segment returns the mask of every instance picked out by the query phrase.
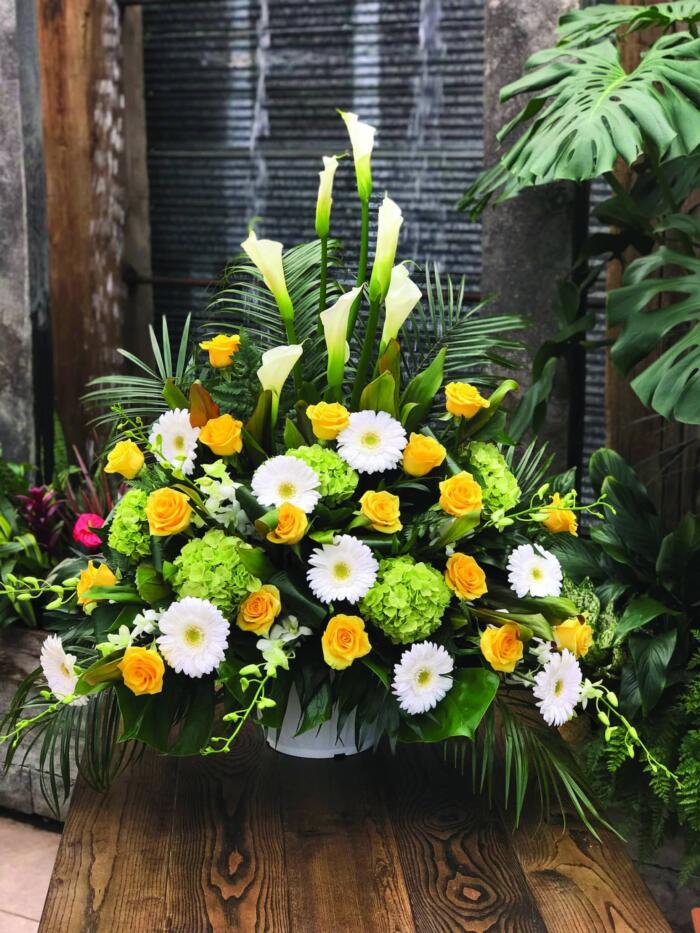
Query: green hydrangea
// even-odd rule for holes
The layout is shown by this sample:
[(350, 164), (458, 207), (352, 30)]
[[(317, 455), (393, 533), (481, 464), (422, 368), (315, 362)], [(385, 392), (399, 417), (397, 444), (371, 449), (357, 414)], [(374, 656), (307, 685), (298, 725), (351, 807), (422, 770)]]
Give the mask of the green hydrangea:
[(440, 626), (444, 612), (451, 599), (451, 592), (447, 586), (441, 573), (429, 564), (417, 562), (412, 557), (405, 556), (381, 560), (376, 582), (361, 601), (359, 607), (361, 615), (379, 628), (396, 644), (409, 644), (426, 638)]
[(469, 464), (477, 475), (475, 477), (482, 487), (482, 498), (484, 509), (489, 512), (512, 509), (516, 506), (520, 498), (521, 492), (515, 477), (509, 469), (503, 456), (494, 444), (474, 441), (469, 445), (468, 454)]
[(141, 489), (130, 489), (116, 505), (111, 522), (108, 540), (108, 546), (132, 559), (137, 560), (150, 554), (150, 535), (146, 513), (147, 493)]
[(185, 545), (173, 563), (164, 566), (164, 576), (171, 584), (178, 597), (192, 596), (209, 600), (225, 614), (230, 615), (236, 611), (247, 594), (260, 588), (261, 582), (246, 569), (240, 555), (241, 550), (250, 547), (239, 538), (227, 535), (220, 528), (206, 532), (201, 538), (194, 538)]
[(320, 481), (320, 492), (325, 504), (332, 506), (336, 505), (351, 497), (357, 486), (359, 479), (358, 473), (345, 462), (334, 450), (316, 444), (288, 450), (287, 454), (302, 460), (316, 472)]

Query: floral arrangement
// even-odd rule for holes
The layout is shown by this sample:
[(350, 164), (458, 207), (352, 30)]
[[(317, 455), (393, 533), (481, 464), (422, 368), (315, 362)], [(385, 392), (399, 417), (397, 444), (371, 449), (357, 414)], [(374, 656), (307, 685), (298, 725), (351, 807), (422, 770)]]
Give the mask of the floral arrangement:
[(278, 729), (293, 690), (300, 703), (299, 734), (336, 717), (339, 729), (353, 716), (356, 737), (408, 742), (473, 741), (472, 753), (485, 756), (482, 774), (492, 773), (496, 731), (501, 730), (517, 773), (518, 808), (525, 794), (519, 755), (528, 754), (539, 780), (557, 776), (584, 819), (596, 811), (556, 730), (590, 702), (622, 731), (631, 754), (639, 750), (651, 767), (660, 767), (603, 684), (586, 678), (583, 666), (597, 636), (585, 611), (565, 591), (567, 580), (549, 542), (577, 535), (578, 506), (570, 474), (548, 478), (546, 453), (534, 442), (520, 451), (508, 439), (505, 400), (519, 387), (510, 378), (495, 385), (485, 364), (503, 362), (504, 334), (518, 320), (480, 317), (463, 307), (463, 289), (426, 272), (425, 294), (396, 256), (402, 219), (400, 207), (386, 195), (378, 211), (374, 261), (367, 274), (373, 128), (346, 112), (361, 208), (361, 249), (355, 287), (343, 289), (338, 244), (329, 237), (335, 157), (323, 159), (316, 213), (317, 241), (289, 250), (251, 230), (211, 309), (214, 318), (192, 348), (187, 324), (174, 362), (166, 325), (161, 347), (153, 336), (155, 368), (133, 358), (142, 374), (99, 381), (89, 397), (109, 410), (100, 419), (114, 429), (103, 470), (125, 481), (124, 492), (103, 524), (88, 521), (81, 532), (98, 539), (100, 548), (75, 577), (57, 584), (34, 578), (16, 582), (26, 600), (44, 600), (53, 630), (42, 649), (41, 668), (21, 687), (2, 731), (11, 758), (23, 738), (44, 731), (49, 760), (74, 744), (61, 738), (85, 726), (84, 773), (105, 782), (121, 762), (106, 754), (133, 739), (169, 754), (227, 753), (247, 721)]

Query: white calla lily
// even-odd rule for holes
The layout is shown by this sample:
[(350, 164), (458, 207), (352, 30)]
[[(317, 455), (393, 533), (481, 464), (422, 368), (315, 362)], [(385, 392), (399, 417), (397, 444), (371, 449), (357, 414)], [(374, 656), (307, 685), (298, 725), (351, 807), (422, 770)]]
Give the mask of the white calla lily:
[(285, 322), (293, 320), (294, 314), (292, 302), (287, 289), (283, 267), (282, 258), (283, 244), (277, 241), (257, 238), (255, 232), (251, 230), (246, 240), (242, 243), (241, 247), (260, 272), (266, 285), (274, 295), (277, 304), (282, 318)]
[(421, 292), (419, 288), (410, 278), (409, 271), (404, 264), (394, 266), (392, 271), (388, 290), (385, 301), (385, 318), (380, 346), (382, 351), (391, 339), (396, 339), (402, 326), (421, 298)]
[(265, 352), (262, 356), (262, 364), (258, 370), (257, 375), (263, 389), (272, 391), (272, 422), (276, 423), (280, 395), (287, 379), (302, 355), (303, 349), (301, 345), (292, 344), (276, 347)]
[(345, 123), (349, 134), (353, 152), (358, 193), (361, 200), (368, 201), (372, 191), (371, 159), (376, 129), (369, 124), (362, 122), (355, 113), (339, 111), (340, 115)]
[(328, 236), (330, 225), (330, 216), (333, 199), (332, 192), (335, 173), (339, 164), (336, 156), (323, 156), (324, 169), (319, 174), (319, 185), (316, 209), (315, 229), (318, 237), (322, 239)]
[(362, 287), (355, 287), (341, 296), (332, 306), (322, 312), (320, 316), (323, 327), (328, 356), (327, 370), (329, 387), (333, 388), (341, 385), (346, 361), (348, 321), (353, 304), (362, 291)]
[(386, 194), (378, 212), (378, 225), (375, 255), (370, 282), (370, 299), (374, 301), (380, 301), (384, 299), (388, 291), (397, 248), (399, 233), (403, 220), (401, 208)]

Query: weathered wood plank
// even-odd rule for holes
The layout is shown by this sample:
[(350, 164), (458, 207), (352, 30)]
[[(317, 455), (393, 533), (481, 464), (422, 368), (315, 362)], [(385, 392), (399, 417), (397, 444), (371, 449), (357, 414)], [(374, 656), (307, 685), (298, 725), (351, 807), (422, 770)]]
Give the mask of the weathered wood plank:
[(79, 783), (67, 821), (40, 928), (43, 933), (168, 933), (234, 930), (269, 933), (437, 933), (464, 931), (475, 933), (587, 933), (669, 931), (618, 840), (606, 838), (604, 847), (574, 830), (521, 831), (513, 838), (485, 803), (470, 797), (460, 776), (427, 748), (401, 748), (395, 758), (384, 752), (342, 760), (308, 761), (286, 758), (263, 746), (260, 733), (250, 732), (231, 756), (176, 761), (147, 754), (102, 796)]
[(602, 832), (599, 842), (583, 827), (574, 823), (567, 829), (551, 825), (537, 824), (533, 820), (519, 829), (512, 837), (512, 848), (520, 862), (549, 933), (670, 933), (670, 928), (630, 860), (621, 841), (609, 832)]

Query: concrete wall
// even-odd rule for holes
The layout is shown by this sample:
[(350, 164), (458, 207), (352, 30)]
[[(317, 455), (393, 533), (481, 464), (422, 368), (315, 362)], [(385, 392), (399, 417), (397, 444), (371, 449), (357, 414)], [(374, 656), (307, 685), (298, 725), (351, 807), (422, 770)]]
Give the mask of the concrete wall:
[[(523, 314), (530, 323), (524, 339), (534, 353), (546, 339), (554, 335), (556, 328), (551, 312), (558, 280), (568, 272), (571, 266), (574, 245), (575, 193), (573, 186), (555, 185), (527, 191), (515, 198), (485, 210), (482, 223), (482, 294), (495, 294), (494, 312)], [(504, 151), (495, 133), (523, 107), (523, 98), (499, 103), (500, 88), (521, 76), (524, 63), (533, 52), (554, 44), (556, 24), (560, 15), (579, 4), (574, 0), (485, 0), (484, 166), (491, 167)], [(550, 404), (545, 435), (564, 462), (567, 457), (570, 389), (563, 367), (560, 363), (557, 384)], [(514, 140), (514, 136), (507, 139), (508, 148)]]
[(35, 368), (34, 343), (47, 349), (47, 275), (45, 205), (40, 103), (36, 47), (35, 4), (24, 0), (0, 0), (0, 220), (0, 441), (5, 457), (35, 461), (37, 456), (34, 402), (37, 391), (46, 391), (41, 365)]

